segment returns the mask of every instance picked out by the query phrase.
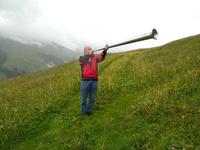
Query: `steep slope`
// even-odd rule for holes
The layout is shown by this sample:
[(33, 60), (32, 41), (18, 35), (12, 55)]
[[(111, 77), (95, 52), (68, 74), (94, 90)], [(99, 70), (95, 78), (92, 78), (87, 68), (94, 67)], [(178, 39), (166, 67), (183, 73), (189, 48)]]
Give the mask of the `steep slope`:
[(68, 49), (55, 43), (47, 44), (36, 41), (27, 41), (24, 44), (20, 42), (9, 39), (7, 39), (0, 37), (0, 70), (1, 74), (5, 74), (0, 76), (0, 80), (5, 78), (6, 75), (6, 77), (10, 77), (17, 76), (22, 74), (29, 73), (37, 71), (55, 66), (77, 59), (80, 54), (82, 53), (78, 52), (75, 52)]
[(149, 49), (143, 49), (124, 53), (110, 54), (106, 57), (105, 61), (99, 64), (99, 86), (96, 98), (95, 108), (92, 116), (80, 116), (80, 67), (77, 60), (63, 65), (31, 74), (0, 81), (0, 134), (1, 144), (0, 148), (5, 149), (198, 149), (200, 146), (200, 121), (199, 117), (200, 113), (200, 65), (200, 35), (198, 35), (169, 43), (163, 46)]

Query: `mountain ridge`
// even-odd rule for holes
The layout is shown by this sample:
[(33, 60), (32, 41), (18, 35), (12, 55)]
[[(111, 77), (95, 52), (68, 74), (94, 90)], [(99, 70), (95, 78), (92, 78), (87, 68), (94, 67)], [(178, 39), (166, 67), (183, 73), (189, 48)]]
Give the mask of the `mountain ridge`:
[(1, 70), (0, 80), (9, 77), (17, 76), (20, 75), (37, 71), (55, 66), (66, 63), (73, 60), (77, 59), (80, 54), (82, 53), (75, 51), (73, 51), (69, 49), (59, 45), (55, 43), (44, 43), (37, 41), (23, 41), (19, 42), (19, 40), (8, 39), (0, 37), (0, 46), (1, 60), (4, 59), (4, 61), (0, 61)]

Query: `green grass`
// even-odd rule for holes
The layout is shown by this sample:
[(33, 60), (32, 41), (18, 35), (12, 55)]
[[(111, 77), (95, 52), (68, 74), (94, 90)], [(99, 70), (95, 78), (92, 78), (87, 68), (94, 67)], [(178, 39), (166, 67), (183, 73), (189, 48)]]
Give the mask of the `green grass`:
[(0, 149), (102, 149), (196, 149), (200, 149), (200, 138), (199, 134), (200, 128), (200, 68), (200, 35), (191, 37), (172, 42), (160, 47), (107, 55), (105, 61), (99, 64), (99, 86), (96, 98), (96, 103), (92, 116), (80, 116), (80, 81), (81, 75), (79, 63), (75, 61), (49, 69), (15, 78), (8, 79), (0, 81), (0, 135), (1, 142)]

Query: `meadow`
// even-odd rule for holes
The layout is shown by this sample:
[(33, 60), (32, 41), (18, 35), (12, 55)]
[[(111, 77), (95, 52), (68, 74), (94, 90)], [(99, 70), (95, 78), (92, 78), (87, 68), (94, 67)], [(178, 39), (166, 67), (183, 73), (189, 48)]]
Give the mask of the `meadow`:
[(96, 97), (96, 101), (92, 116), (80, 116), (80, 94), (81, 72), (78, 60), (67, 63), (56, 67), (25, 75), (0, 81), (0, 149), (9, 149), (13, 150), (24, 149), (36, 149), (40, 150), (47, 149), (110, 149), (153, 149), (193, 149), (197, 150), (200, 149), (200, 35), (196, 35), (169, 43), (159, 47), (138, 50), (121, 53), (112, 54), (108, 54), (103, 62), (98, 64), (99, 74), (99, 85)]

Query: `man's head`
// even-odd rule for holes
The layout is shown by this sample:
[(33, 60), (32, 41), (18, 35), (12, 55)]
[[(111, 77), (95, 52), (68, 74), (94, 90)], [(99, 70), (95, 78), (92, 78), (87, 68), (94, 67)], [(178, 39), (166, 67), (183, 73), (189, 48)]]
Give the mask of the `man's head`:
[(86, 46), (84, 49), (84, 53), (87, 55), (88, 54), (92, 54), (92, 50), (90, 46)]

